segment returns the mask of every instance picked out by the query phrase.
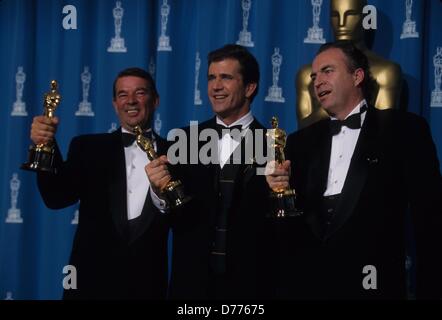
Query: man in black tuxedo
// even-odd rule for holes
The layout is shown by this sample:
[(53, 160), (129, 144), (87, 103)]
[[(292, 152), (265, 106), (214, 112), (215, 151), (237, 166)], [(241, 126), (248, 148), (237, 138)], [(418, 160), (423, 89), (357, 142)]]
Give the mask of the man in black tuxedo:
[[(209, 156), (215, 160), (207, 164), (202, 158), (202, 147), (206, 142), (193, 141), (198, 146), (197, 150), (188, 150), (188, 164), (180, 164), (172, 166), (173, 176), (180, 179), (193, 199), (180, 210), (170, 212), (174, 235), (170, 295), (171, 299), (241, 299), (264, 298), (272, 294), (268, 288), (273, 260), (267, 256), (267, 249), (272, 240), (268, 232), (266, 217), (269, 192), (264, 176), (255, 174), (258, 164), (251, 159), (257, 157), (254, 146), (259, 143), (265, 152), (265, 129), (252, 115), (250, 106), (258, 91), (259, 77), (259, 66), (254, 56), (243, 47), (238, 45), (227, 45), (208, 54), (208, 96), (216, 116), (195, 128), (189, 127), (184, 130), (187, 136), (187, 146), (192, 146), (192, 129), (198, 130), (198, 134), (212, 132), (210, 143), (214, 142), (214, 148)], [(161, 189), (171, 179), (166, 166), (168, 160), (165, 156), (147, 165), (146, 171), (154, 188)], [(260, 130), (262, 134), (260, 138), (254, 134)], [(192, 163), (192, 156), (201, 156)], [(254, 150), (247, 157), (247, 150)]]
[(407, 227), (411, 222), (416, 252), (416, 298), (441, 298), (442, 242), (442, 183), (437, 155), (428, 126), (422, 118), (414, 114), (392, 110), (378, 110), (367, 104), (371, 90), (371, 80), (366, 56), (349, 41), (323, 44), (313, 62), (311, 76), (317, 98), (330, 117), (290, 135), (286, 147), (287, 161), (266, 178), (271, 188), (294, 186), (298, 196), (298, 204), (304, 211), (303, 217), (289, 220), (282, 227), (281, 258), (281, 284), (280, 295), (284, 298), (316, 299), (406, 299), (406, 279)]
[[(153, 133), (150, 126), (153, 113), (159, 102), (159, 97), (152, 77), (144, 70), (137, 68), (128, 68), (119, 73), (114, 82), (113, 93), (113, 104), (122, 126), (113, 133), (77, 136), (73, 139), (69, 148), (67, 160), (63, 161), (60, 152), (57, 147), (55, 162), (57, 174), (38, 173), (38, 186), (45, 204), (52, 209), (60, 209), (74, 204), (80, 201), (79, 222), (74, 241), (70, 262), (77, 270), (77, 289), (64, 290), (64, 299), (162, 299), (166, 297), (167, 283), (167, 223), (165, 215), (159, 213), (164, 202), (151, 192), (150, 184), (144, 173), (144, 168), (148, 161), (146, 154), (139, 148), (134, 140), (133, 128), (139, 124), (153, 140), (159, 153), (164, 154), (167, 149), (166, 141)], [(49, 119), (43, 116), (34, 117), (30, 137), (35, 144), (55, 142), (55, 134), (58, 123), (58, 118)]]

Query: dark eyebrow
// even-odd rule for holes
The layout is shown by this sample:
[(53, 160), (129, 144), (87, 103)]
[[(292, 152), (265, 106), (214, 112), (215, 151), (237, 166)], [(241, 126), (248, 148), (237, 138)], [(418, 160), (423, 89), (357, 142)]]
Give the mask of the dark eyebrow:
[[(324, 72), (327, 68), (332, 68), (335, 66), (331, 65), (327, 65), (323, 66), (320, 70), (320, 72)], [(310, 75), (310, 78), (314, 77), (315, 75), (316, 77), (316, 72), (312, 72)]]
[[(220, 73), (218, 76), (221, 78), (233, 78), (234, 76), (232, 74), (226, 73)], [(207, 75), (208, 79), (211, 79), (216, 78), (216, 75), (214, 74), (209, 74)]]
[[(147, 93), (149, 92), (150, 88), (146, 87), (138, 87), (134, 89), (134, 92), (138, 92), (138, 91), (142, 90)], [(129, 91), (125, 89), (121, 89), (117, 91), (116, 94), (117, 95), (124, 93), (127, 94), (128, 92)]]
[(324, 70), (328, 68), (332, 68), (335, 66), (331, 65), (324, 65), (326, 66), (322, 67), (320, 71), (323, 72), (321, 71), (326, 71)]
[(231, 74), (227, 73), (222, 73), (219, 75), (223, 78), (227, 78), (225, 77), (231, 78), (235, 77)]

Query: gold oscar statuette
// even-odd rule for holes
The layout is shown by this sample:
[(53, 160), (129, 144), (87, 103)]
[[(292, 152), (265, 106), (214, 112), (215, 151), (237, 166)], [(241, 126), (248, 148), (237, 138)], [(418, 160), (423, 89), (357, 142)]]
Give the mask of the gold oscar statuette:
[[(302, 214), (302, 211), (296, 208), (296, 195), (295, 190), (288, 188), (271, 190), (270, 196), (272, 204), (272, 208), (269, 216), (273, 218), (281, 218), (298, 216)], [(282, 164), (285, 160), (284, 150), (287, 136), (286, 132), (278, 127), (278, 120), (276, 117), (272, 117), (271, 123), (272, 129), (267, 130), (267, 137), (269, 137), (271, 142), (271, 148), (274, 148), (275, 154), (275, 165), (277, 166)]]
[[(171, 180), (161, 191), (162, 195), (166, 200), (168, 206), (172, 208), (176, 208), (181, 206), (191, 200), (191, 197), (186, 195), (184, 191), (184, 188), (180, 180)], [(139, 147), (146, 153), (149, 160), (152, 161), (158, 157), (151, 140), (143, 135), (143, 131), (139, 125), (134, 128), (134, 132), (136, 135), (136, 141)]]
[[(42, 171), (46, 172), (55, 173), (55, 169), (53, 166), (54, 154), (55, 150), (54, 143), (50, 141), (50, 143), (43, 144), (31, 145), (28, 152), (28, 162), (21, 165), (21, 169), (35, 171)], [(57, 90), (58, 86), (56, 81), (52, 79), (51, 84), (51, 91), (44, 94), (44, 116), (50, 119), (54, 117), (54, 111), (58, 106), (61, 100), (61, 96)]]

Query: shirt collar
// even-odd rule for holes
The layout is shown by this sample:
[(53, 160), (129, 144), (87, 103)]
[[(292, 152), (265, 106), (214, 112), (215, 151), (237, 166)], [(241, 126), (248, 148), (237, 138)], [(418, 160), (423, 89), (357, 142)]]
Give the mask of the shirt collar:
[[(151, 138), (152, 143), (156, 143), (155, 135), (153, 133), (152, 128), (149, 128), (143, 132), (147, 132), (152, 131)], [(134, 133), (128, 130), (121, 126), (121, 132), (123, 133), (134, 134)], [(133, 146), (137, 146), (135, 139), (134, 142), (134, 143), (129, 146), (125, 147), (126, 148)]]
[[(134, 132), (128, 130), (121, 126), (121, 132), (124, 133), (134, 134)], [(149, 128), (143, 131), (144, 132), (148, 132), (152, 130), (153, 129)]]
[(229, 127), (236, 125), (241, 125), (242, 127), (242, 129), (244, 129), (248, 128), (253, 121), (254, 119), (251, 110), (248, 113), (228, 126), (217, 116), (216, 117), (216, 123), (224, 126)]
[[(354, 114), (359, 113), (361, 108), (363, 105), (367, 105), (367, 103), (365, 99), (364, 99), (360, 101), (353, 109), (345, 118), (344, 120), (348, 118), (350, 116)], [(362, 119), (362, 123), (365, 117), (365, 111), (361, 119)], [(334, 117), (330, 117), (332, 121), (333, 120), (337, 120), (338, 119)]]
[(134, 133), (128, 130), (123, 127), (121, 127), (122, 134), (123, 133), (127, 133), (132, 134)]

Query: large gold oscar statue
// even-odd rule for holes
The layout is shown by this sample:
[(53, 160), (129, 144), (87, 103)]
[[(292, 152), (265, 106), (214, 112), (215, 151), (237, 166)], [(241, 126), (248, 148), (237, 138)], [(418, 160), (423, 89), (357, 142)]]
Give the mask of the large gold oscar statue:
[[(54, 165), (55, 146), (53, 141), (48, 143), (43, 143), (35, 145), (30, 145), (28, 153), (28, 162), (22, 164), (21, 169), (32, 171), (47, 172), (52, 173), (56, 173), (56, 169)], [(60, 103), (61, 99), (61, 95), (58, 91), (58, 85), (57, 81), (53, 80), (51, 82), (51, 91), (44, 94), (44, 116), (50, 119), (54, 118), (54, 113), (56, 109)]]
[[(271, 211), (268, 215), (268, 217), (274, 218), (278, 218), (294, 217), (302, 215), (302, 211), (296, 207), (296, 195), (295, 190), (288, 187), (289, 188), (274, 189), (270, 192), (271, 204)], [(277, 165), (282, 165), (285, 161), (284, 149), (286, 145), (287, 135), (285, 131), (278, 127), (279, 126), (277, 117), (272, 117), (271, 124), (273, 129), (268, 129), (266, 135), (269, 140), (268, 140), (275, 153), (275, 161)]]
[[(372, 75), (377, 82), (378, 92), (373, 94), (373, 99), (369, 103), (373, 105), (378, 109), (399, 108), (399, 103), (402, 79), (402, 74), (400, 66), (377, 55), (366, 47), (364, 40), (364, 30), (362, 25), (363, 17), (363, 8), (368, 2), (364, 0), (330, 0), (331, 6), (331, 23), (336, 40), (350, 40), (354, 42), (356, 46), (366, 54), (368, 58)], [(321, 108), (319, 103), (314, 96), (314, 92), (312, 82), (310, 77), (311, 71), (311, 65), (306, 65), (301, 68), (296, 77), (297, 105), (298, 128), (303, 128), (319, 120), (327, 117), (326, 112)]]
[[(161, 193), (165, 199), (169, 207), (174, 208), (180, 207), (186, 203), (191, 200), (191, 197), (186, 195), (184, 191), (184, 188), (180, 180), (170, 180), (167, 184), (161, 191)], [(149, 160), (152, 161), (158, 158), (158, 156), (156, 152), (153, 144), (151, 140), (143, 135), (143, 131), (138, 124), (133, 130), (136, 135), (136, 141), (138, 145), (146, 154)]]

